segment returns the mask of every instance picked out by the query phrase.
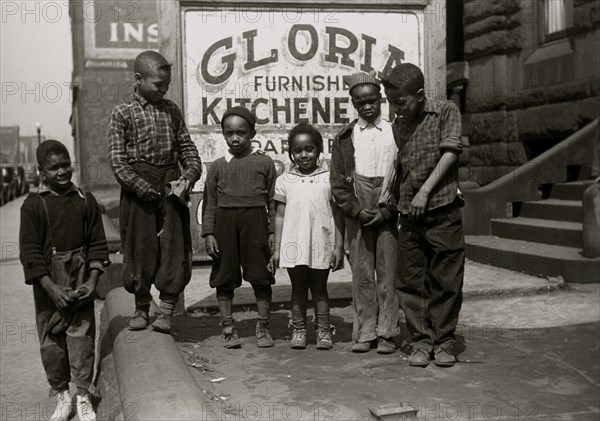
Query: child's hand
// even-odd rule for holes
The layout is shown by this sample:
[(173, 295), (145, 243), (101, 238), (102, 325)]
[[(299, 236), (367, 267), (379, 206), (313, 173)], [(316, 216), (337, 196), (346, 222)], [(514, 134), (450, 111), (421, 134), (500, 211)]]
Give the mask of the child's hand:
[(280, 257), (279, 252), (275, 252), (270, 259), (268, 264), (268, 268), (270, 272), (275, 276), (276, 270), (279, 266)]
[(190, 194), (193, 186), (191, 182), (186, 178), (184, 176), (180, 176), (182, 177), (179, 177), (178, 182), (182, 183), (184, 184), (184, 188), (185, 194), (186, 195)]
[(428, 194), (422, 191), (424, 190), (420, 190), (415, 196), (412, 201), (409, 207), (408, 214), (409, 219), (417, 219), (422, 218), (425, 212), (428, 201)]
[(376, 216), (373, 212), (363, 208), (357, 216), (357, 218), (363, 225), (368, 223)]
[(214, 235), (209, 235), (205, 237), (206, 250), (209, 255), (210, 256), (214, 259), (217, 259), (219, 256), (219, 249), (217, 241)]
[(153, 188), (151, 186), (144, 194), (142, 198), (143, 200), (148, 201), (154, 201), (158, 200), (161, 196), (161, 194)]
[(331, 270), (334, 272), (344, 267), (344, 261), (345, 251), (343, 247), (343, 246), (339, 247), (336, 247), (333, 252), (330, 265)]
[(271, 256), (273, 256), (275, 252), (275, 237), (274, 233), (270, 233), (268, 237), (268, 244), (270, 251)]
[(55, 284), (51, 280), (47, 283), (42, 283), (42, 285), (48, 295), (54, 304), (59, 308), (64, 308), (69, 306), (69, 304), (74, 300), (68, 296), (66, 289), (62, 287)]
[(375, 215), (371, 221), (363, 225), (364, 226), (375, 226), (385, 221), (385, 218), (380, 210), (376, 209), (377, 210), (369, 211), (374, 213)]
[[(85, 301), (93, 298), (95, 295), (97, 284), (97, 276), (95, 277), (90, 276), (90, 279), (79, 287), (76, 291), (80, 294), (79, 299), (81, 301)], [(92, 270), (92, 273), (97, 272), (97, 270)]]

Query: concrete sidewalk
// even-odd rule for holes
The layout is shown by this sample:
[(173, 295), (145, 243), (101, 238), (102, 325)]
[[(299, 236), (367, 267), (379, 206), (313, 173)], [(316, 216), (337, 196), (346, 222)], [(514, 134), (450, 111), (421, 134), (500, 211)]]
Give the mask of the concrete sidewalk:
[[(465, 268), (464, 295), (466, 299), (478, 297), (504, 297), (543, 293), (549, 292), (563, 287), (564, 283), (561, 278), (548, 278), (532, 276), (474, 262), (468, 261)], [(217, 309), (215, 290), (208, 285), (210, 272), (210, 264), (195, 266), (192, 272), (192, 279), (185, 292), (185, 299), (188, 312)], [(327, 285), (332, 306), (344, 306), (350, 304), (352, 287), (351, 280), (352, 275), (347, 261), (345, 268), (331, 274)], [(281, 269), (276, 272), (276, 283), (273, 288), (273, 306), (289, 305), (291, 294), (291, 284), (286, 270)], [(249, 284), (245, 283), (235, 291), (234, 306), (238, 308), (253, 306), (255, 302), (253, 291)]]

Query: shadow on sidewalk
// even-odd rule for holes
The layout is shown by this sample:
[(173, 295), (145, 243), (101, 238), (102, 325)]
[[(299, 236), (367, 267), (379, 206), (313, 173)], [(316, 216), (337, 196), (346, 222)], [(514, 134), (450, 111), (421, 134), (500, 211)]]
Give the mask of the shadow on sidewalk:
[[(172, 334), (176, 342), (183, 343), (200, 343), (205, 342), (212, 338), (219, 338), (221, 334), (220, 317), (217, 312), (197, 312), (186, 316), (180, 315), (174, 317)], [(333, 309), (329, 321), (334, 328), (334, 334), (333, 338), (334, 344), (344, 344), (349, 347), (354, 343), (352, 336), (352, 321), (347, 314), (334, 315), (335, 312), (349, 313), (351, 309)], [(281, 309), (271, 312), (271, 335), (275, 341), (290, 341), (292, 330), (289, 326), (290, 317), (289, 310)], [(240, 339), (255, 337), (256, 315), (255, 311), (246, 310), (233, 313), (236, 329)], [(408, 339), (408, 332), (405, 324), (400, 322), (400, 334), (393, 338), (397, 352), (410, 355), (411, 349)], [(307, 344), (316, 344), (316, 330), (313, 324), (312, 315), (310, 310), (307, 319)], [(459, 335), (455, 348), (457, 354), (465, 352), (466, 347), (464, 339)]]

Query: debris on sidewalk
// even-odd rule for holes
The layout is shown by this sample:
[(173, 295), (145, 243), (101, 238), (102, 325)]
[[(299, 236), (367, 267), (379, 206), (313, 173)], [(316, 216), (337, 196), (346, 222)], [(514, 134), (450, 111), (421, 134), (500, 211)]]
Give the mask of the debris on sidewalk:
[(203, 375), (204, 374), (208, 372), (214, 372), (214, 369), (213, 369), (202, 364), (197, 362), (192, 362), (194, 363), (188, 364), (191, 366), (202, 371)]
[(214, 383), (219, 383), (227, 379), (224, 377), (218, 377), (220, 378), (211, 379), (211, 382)]
[(203, 392), (210, 401), (227, 401), (232, 396), (229, 394), (212, 393), (208, 391), (204, 390), (203, 391)]
[[(183, 351), (187, 356), (186, 360), (188, 365), (195, 368), (199, 370), (204, 374), (208, 372), (212, 372), (216, 371), (208, 364), (215, 364), (215, 361), (206, 358), (199, 355), (194, 352), (183, 349)], [(186, 347), (190, 347), (195, 349), (198, 348), (196, 344), (192, 345), (185, 345)]]

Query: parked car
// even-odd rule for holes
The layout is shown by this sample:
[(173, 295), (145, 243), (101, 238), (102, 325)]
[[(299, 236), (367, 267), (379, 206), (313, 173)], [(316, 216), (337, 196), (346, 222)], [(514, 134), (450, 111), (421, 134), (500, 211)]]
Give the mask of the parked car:
[(8, 164), (0, 164), (2, 173), (2, 205), (3, 205), (14, 199), (17, 196), (17, 192), (19, 188), (19, 181), (18, 176), (16, 171), (16, 167), (12, 166)]
[[(32, 184), (36, 187), (40, 185), (41, 176), (39, 172), (38, 167), (35, 163), (28, 163), (23, 165), (25, 177), (25, 181), (27, 185)], [(23, 192), (26, 193), (27, 191)]]

